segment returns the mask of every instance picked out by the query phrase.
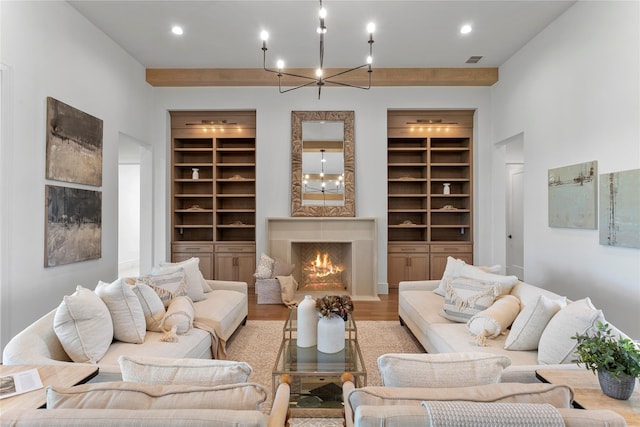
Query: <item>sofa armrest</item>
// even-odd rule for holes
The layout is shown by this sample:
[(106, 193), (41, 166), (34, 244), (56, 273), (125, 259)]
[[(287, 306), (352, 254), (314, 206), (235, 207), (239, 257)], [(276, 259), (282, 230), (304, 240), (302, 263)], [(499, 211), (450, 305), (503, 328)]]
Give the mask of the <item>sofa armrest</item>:
[(292, 379), (290, 375), (281, 375), (279, 378), (279, 384), (275, 394), (269, 418), (268, 427), (283, 427), (288, 425), (290, 414), (289, 404), (290, 400), (290, 386)]
[(565, 427), (623, 427), (627, 425), (626, 420), (619, 414), (611, 410), (588, 410), (568, 408), (557, 408), (565, 423)]
[(343, 395), (342, 393), (344, 408), (344, 427), (354, 427), (354, 415), (348, 399), (350, 392), (355, 389), (354, 378), (351, 373), (344, 373), (341, 377)]
[(207, 279), (207, 283), (208, 283), (212, 290), (231, 290), (243, 293), (248, 295), (248, 286), (246, 282), (234, 281), (212, 280)]
[(432, 291), (438, 288), (439, 284), (440, 284), (440, 280), (423, 280), (421, 281), (403, 281), (399, 282), (399, 292), (410, 290), (417, 290)]

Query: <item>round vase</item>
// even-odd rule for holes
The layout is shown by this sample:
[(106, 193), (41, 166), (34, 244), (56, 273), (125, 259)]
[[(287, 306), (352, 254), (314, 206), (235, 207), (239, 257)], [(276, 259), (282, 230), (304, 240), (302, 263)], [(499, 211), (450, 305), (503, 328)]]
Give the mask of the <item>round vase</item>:
[(447, 195), (450, 194), (450, 183), (443, 183), (443, 194)]
[(628, 375), (620, 375), (619, 379), (616, 379), (609, 371), (597, 371), (599, 383), (604, 394), (615, 399), (622, 400), (628, 400), (632, 394), (635, 386), (636, 378)]
[(340, 316), (333, 315), (329, 317), (322, 316), (318, 322), (317, 329), (317, 348), (319, 352), (326, 353), (336, 353), (344, 349), (345, 345), (345, 322)]
[(199, 169), (197, 168), (192, 168), (192, 179), (196, 180), (199, 179)]
[(297, 346), (303, 348), (316, 346), (317, 342), (317, 337), (318, 313), (316, 309), (316, 302), (310, 295), (306, 295), (304, 299), (298, 304), (297, 311)]

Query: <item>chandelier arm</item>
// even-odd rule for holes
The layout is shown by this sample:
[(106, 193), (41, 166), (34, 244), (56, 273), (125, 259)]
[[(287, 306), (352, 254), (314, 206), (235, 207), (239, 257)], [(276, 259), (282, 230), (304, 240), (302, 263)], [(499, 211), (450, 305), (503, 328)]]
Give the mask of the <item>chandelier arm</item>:
[(285, 93), (301, 88), (313, 85), (314, 84), (316, 84), (316, 80), (309, 81), (308, 83), (302, 84), (298, 86), (292, 87), (288, 89), (282, 90), (282, 87), (279, 78), (279, 93)]
[(357, 66), (353, 68), (341, 71), (332, 75), (326, 77), (322, 80), (326, 81), (333, 78), (350, 72), (367, 67), (370, 65), (368, 64), (362, 64), (364, 65)]

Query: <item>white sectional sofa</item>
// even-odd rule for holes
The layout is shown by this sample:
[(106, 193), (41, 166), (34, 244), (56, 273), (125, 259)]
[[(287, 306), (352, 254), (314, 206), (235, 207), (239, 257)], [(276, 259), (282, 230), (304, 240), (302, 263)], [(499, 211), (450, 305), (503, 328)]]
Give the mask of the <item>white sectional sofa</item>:
[[(509, 339), (509, 334), (514, 332), (505, 327), (500, 335), (485, 340), (485, 346), (480, 345), (464, 321), (453, 321), (443, 317), (444, 297), (433, 292), (442, 285), (440, 280), (399, 282), (399, 321), (408, 328), (428, 353), (481, 352), (507, 356), (512, 364), (503, 371), (502, 382), (538, 382), (535, 373), (536, 369), (584, 369), (573, 362), (575, 342), (570, 337), (592, 327), (600, 321), (606, 321), (602, 312), (594, 307), (588, 298), (572, 302), (552, 292), (523, 282), (517, 281), (508, 294), (517, 297), (520, 305), (517, 317), (528, 307), (527, 314), (532, 315), (532, 309), (543, 301), (563, 301), (565, 305), (556, 314), (546, 313), (551, 319), (540, 320), (543, 316), (537, 312), (532, 317), (531, 321), (543, 322), (537, 326), (542, 335), (539, 339), (535, 337), (535, 345), (529, 350), (509, 350), (504, 348)], [(610, 324), (615, 333), (625, 335)]]
[[(247, 282), (206, 280), (212, 290), (204, 294), (204, 299), (193, 304), (195, 313), (194, 322), (195, 327), (185, 334), (178, 336), (175, 342), (162, 341), (163, 333), (147, 330), (143, 342), (138, 344), (114, 340), (102, 358), (96, 363), (99, 368), (99, 374), (91, 382), (112, 381), (122, 380), (118, 360), (119, 356), (150, 356), (172, 358), (214, 358), (215, 345), (212, 335), (207, 329), (213, 329), (218, 340), (218, 352), (224, 352), (224, 345), (239, 326), (245, 323), (248, 315)], [(29, 364), (37, 365), (74, 363), (63, 347), (54, 330), (54, 320), (56, 308), (30, 325), (11, 339), (3, 351), (3, 363), (8, 365)], [(203, 330), (197, 325), (209, 326)]]

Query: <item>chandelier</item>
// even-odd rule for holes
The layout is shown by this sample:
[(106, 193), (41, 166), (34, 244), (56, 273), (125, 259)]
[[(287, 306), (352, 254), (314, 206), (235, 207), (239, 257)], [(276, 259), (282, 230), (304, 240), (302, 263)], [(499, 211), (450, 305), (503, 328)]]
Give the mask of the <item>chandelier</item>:
[[(266, 67), (267, 42), (269, 35), (267, 31), (261, 31), (263, 58), (263, 66), (264, 70), (278, 75), (278, 85), (280, 93), (285, 93), (297, 89), (314, 85), (318, 85), (318, 99), (320, 99), (322, 87), (326, 84), (357, 88), (367, 90), (371, 88), (372, 59), (373, 35), (375, 28), (375, 24), (371, 23), (367, 24), (367, 31), (369, 34), (368, 45), (369, 43), (369, 55), (366, 60), (365, 64), (341, 71), (328, 76), (324, 76), (324, 37), (327, 32), (327, 28), (325, 24), (325, 20), (327, 12), (322, 5), (322, 0), (319, 0), (320, 4), (319, 19), (319, 26), (316, 31), (319, 35), (319, 64), (314, 77), (291, 73), (284, 71), (284, 61), (278, 60), (276, 65), (277, 69), (271, 69)], [(367, 67), (368, 77), (368, 86), (361, 86), (335, 80), (334, 79), (350, 72)], [(283, 76), (287, 76), (307, 80), (307, 82), (300, 85), (283, 90), (281, 80)]]
[(327, 193), (341, 194), (344, 186), (344, 174), (327, 176), (325, 173), (325, 164), (327, 160), (324, 155), (326, 150), (320, 149), (321, 158), (320, 163), (320, 173), (317, 175), (305, 174), (303, 179), (304, 193), (320, 193), (324, 195)]

